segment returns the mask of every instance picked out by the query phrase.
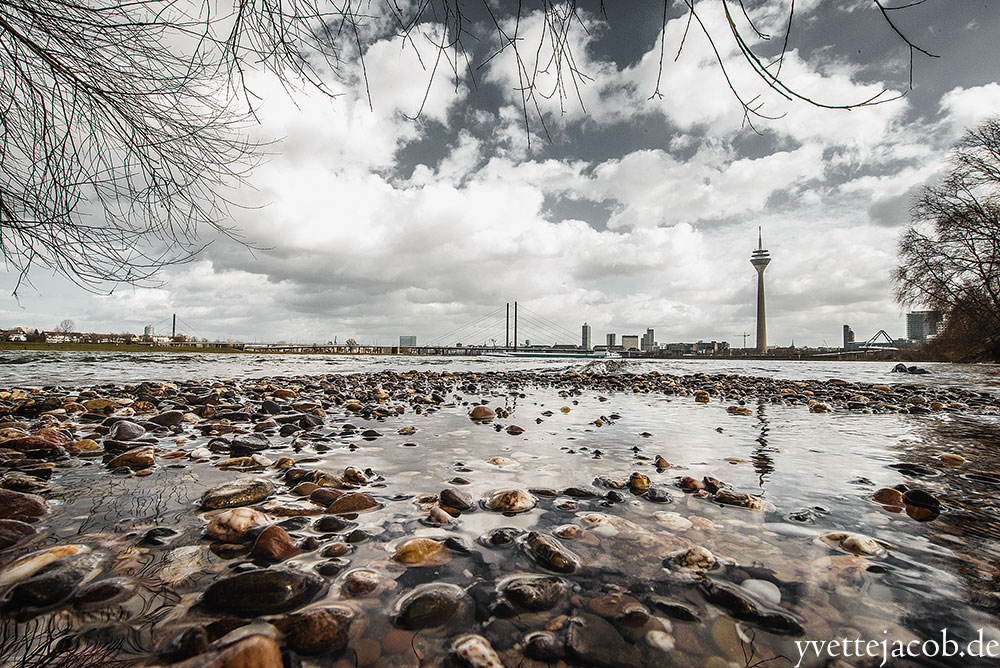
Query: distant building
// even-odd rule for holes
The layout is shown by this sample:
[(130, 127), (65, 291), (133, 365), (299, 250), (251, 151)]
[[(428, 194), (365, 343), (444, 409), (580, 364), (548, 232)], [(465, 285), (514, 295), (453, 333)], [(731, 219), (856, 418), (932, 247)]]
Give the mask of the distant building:
[(416, 347), (417, 343), (417, 336), (399, 336), (399, 347)]
[(906, 336), (909, 341), (916, 342), (921, 342), (934, 337), (939, 333), (940, 326), (942, 322), (942, 317), (940, 311), (917, 311), (906, 314)]
[(639, 350), (639, 335), (622, 335), (622, 347), (624, 351), (633, 350)]
[(654, 335), (654, 331), (652, 328), (648, 328), (646, 332), (642, 337), (640, 348), (642, 351), (649, 352), (653, 350), (655, 344)]
[(843, 349), (848, 350), (852, 348), (855, 341), (855, 334), (849, 325), (845, 324), (843, 327)]
[(582, 326), (582, 348), (585, 350), (591, 350), (592, 347), (591, 342), (591, 326), (585, 322)]
[(155, 329), (153, 325), (148, 325), (144, 327), (144, 336), (152, 337), (155, 333)]
[(616, 343), (616, 334), (610, 333), (606, 335), (606, 345), (608, 349), (615, 347)]

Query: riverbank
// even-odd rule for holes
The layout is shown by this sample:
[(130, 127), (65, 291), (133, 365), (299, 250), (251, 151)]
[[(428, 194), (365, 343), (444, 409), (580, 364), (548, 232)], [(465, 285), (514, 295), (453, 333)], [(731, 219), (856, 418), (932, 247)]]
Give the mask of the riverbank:
[(995, 636), (997, 536), (997, 444), (989, 439), (1000, 412), (996, 394), (951, 386), (784, 379), (718, 374), (619, 373), (603, 362), (581, 370), (377, 372), (0, 391), (0, 466), (3, 470), (0, 590), (4, 663), (34, 665), (56, 660), (124, 665), (282, 665), (281, 654), (306, 666), (525, 666), (743, 666), (743, 651), (796, 657), (794, 639), (830, 639), (883, 628), (891, 639), (920, 638), (945, 624), (959, 640), (982, 628)]
[(141, 353), (244, 353), (242, 349), (230, 346), (162, 345), (137, 343), (127, 344), (79, 343), (18, 342), (0, 342), (0, 352), (7, 351), (37, 351), (60, 352), (118, 352)]

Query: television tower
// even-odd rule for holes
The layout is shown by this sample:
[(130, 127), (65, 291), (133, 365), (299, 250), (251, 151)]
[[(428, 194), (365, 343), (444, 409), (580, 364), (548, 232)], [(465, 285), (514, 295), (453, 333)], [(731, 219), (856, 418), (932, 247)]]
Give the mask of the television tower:
[(758, 354), (766, 354), (767, 350), (766, 333), (765, 302), (764, 279), (764, 272), (770, 261), (769, 252), (763, 248), (761, 228), (759, 226), (759, 247), (752, 254), (750, 260), (758, 274), (757, 293), (757, 316), (756, 347)]

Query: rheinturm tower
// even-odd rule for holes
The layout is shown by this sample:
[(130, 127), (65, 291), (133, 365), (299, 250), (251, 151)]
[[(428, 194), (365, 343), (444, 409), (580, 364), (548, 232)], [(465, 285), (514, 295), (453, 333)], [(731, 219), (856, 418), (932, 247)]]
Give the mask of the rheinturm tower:
[(757, 314), (756, 347), (758, 353), (764, 355), (767, 351), (765, 305), (764, 272), (770, 261), (769, 252), (763, 248), (761, 231), (759, 227), (759, 248), (752, 253), (750, 261), (758, 273), (757, 294)]

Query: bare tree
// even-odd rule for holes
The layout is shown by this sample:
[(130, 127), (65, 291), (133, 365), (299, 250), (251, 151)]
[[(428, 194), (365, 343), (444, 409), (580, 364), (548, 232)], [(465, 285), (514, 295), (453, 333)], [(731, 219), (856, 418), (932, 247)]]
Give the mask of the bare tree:
[(73, 320), (69, 319), (63, 319), (55, 329), (56, 332), (62, 334), (68, 334), (73, 332), (75, 328), (75, 324)]
[[(365, 48), (376, 40), (395, 35), (419, 60), (422, 25), (441, 25), (433, 62), (423, 62), (430, 83), (438, 75), (475, 78), (480, 68), (502, 52), (514, 53), (527, 137), (530, 114), (545, 125), (538, 99), (558, 95), (561, 102), (575, 96), (590, 77), (577, 67), (570, 32), (587, 28), (587, 19), (604, 20), (615, 29), (603, 1), (545, 0), (500, 4), (487, 0), (419, 0), (405, 3), (369, 0), (0, 0), (0, 253), (19, 278), (14, 294), (35, 266), (47, 267), (89, 288), (148, 281), (162, 266), (191, 259), (203, 246), (206, 232), (237, 235), (230, 225), (230, 194), (243, 185), (262, 148), (245, 139), (256, 100), (243, 75), (249, 70), (269, 69), (292, 87), (304, 82), (334, 97), (333, 80), (366, 87)], [(777, 56), (764, 57), (755, 45), (765, 37), (751, 16), (775, 6), (767, 2), (747, 6), (743, 0), (682, 0), (690, 29), (705, 33), (748, 120), (764, 115), (759, 101), (734, 86), (717, 43), (731, 39), (756, 76), (781, 96), (817, 106), (847, 108), (886, 101), (885, 95), (850, 101), (817, 100), (799, 93), (780, 71), (793, 27), (795, 0), (786, 0), (787, 18)], [(911, 53), (923, 52), (898, 30), (891, 15), (924, 0), (893, 8), (873, 0), (891, 31)], [(525, 43), (520, 25), (530, 12), (541, 12), (545, 25), (537, 44)], [(714, 35), (703, 19), (708, 12), (723, 12), (728, 31)], [(664, 0), (660, 66), (662, 71), (670, 3)], [(553, 89), (540, 88), (540, 70), (555, 74)], [(547, 62), (531, 60), (542, 48), (551, 54)], [(662, 97), (658, 82), (651, 95)]]
[(968, 131), (952, 153), (950, 172), (940, 184), (924, 188), (912, 207), (912, 223), (899, 242), (899, 264), (893, 273), (897, 299), (905, 305), (921, 304), (940, 311), (947, 316), (945, 331), (938, 346), (953, 359), (983, 359), (1000, 360), (1000, 118), (993, 118)]

